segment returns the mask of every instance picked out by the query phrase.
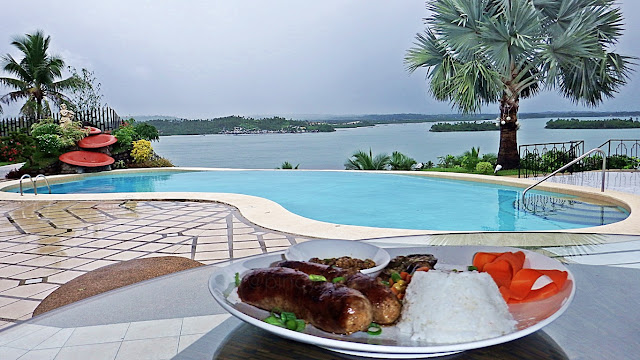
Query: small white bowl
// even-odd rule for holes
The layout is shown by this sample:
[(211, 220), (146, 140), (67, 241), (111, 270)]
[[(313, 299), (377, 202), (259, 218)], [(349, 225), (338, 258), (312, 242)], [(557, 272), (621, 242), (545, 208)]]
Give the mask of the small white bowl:
[(390, 256), (387, 251), (377, 246), (362, 242), (353, 240), (311, 240), (292, 246), (285, 251), (284, 255), (287, 260), (300, 261), (308, 261), (312, 258), (316, 257), (322, 259), (346, 256), (363, 260), (370, 259), (376, 263), (375, 267), (361, 270), (361, 273), (371, 276), (377, 276), (388, 264), (390, 260)]

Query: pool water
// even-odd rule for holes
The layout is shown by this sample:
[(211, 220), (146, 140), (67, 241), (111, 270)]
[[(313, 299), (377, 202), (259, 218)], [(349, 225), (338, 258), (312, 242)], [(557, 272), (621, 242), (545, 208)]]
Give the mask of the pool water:
[[(52, 194), (71, 193), (168, 192), (215, 192), (244, 194), (262, 197), (276, 202), (291, 212), (308, 218), (331, 223), (388, 228), (470, 231), (524, 231), (569, 229), (596, 226), (620, 221), (628, 216), (628, 212), (618, 206), (590, 204), (565, 195), (531, 191), (526, 195), (536, 199), (534, 205), (525, 207), (519, 201), (522, 192), (520, 188), (474, 182), (405, 175), (352, 172), (286, 170), (238, 170), (240, 171), (158, 172), (130, 174), (109, 174), (90, 176), (82, 180), (52, 185)], [(39, 193), (45, 193), (46, 188), (39, 188)], [(554, 205), (544, 206), (546, 202)]]

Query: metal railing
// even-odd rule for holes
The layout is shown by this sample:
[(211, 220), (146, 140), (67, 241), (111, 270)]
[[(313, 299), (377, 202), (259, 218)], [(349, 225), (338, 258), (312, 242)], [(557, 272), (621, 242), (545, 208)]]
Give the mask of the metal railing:
[[(576, 140), (574, 141), (548, 143), (528, 144), (519, 146), (519, 153), (520, 161), (518, 169), (518, 177), (522, 177), (526, 178), (530, 176), (537, 176), (541, 174), (545, 175), (551, 171), (576, 158), (584, 153), (584, 140)], [(573, 167), (568, 170), (573, 172)]]
[(640, 140), (635, 139), (610, 139), (598, 147), (602, 149), (607, 149), (607, 155), (610, 168), (623, 169), (640, 169)]
[(523, 191), (522, 196), (522, 201), (524, 204), (526, 193), (531, 189), (558, 173), (568, 168), (581, 160), (586, 157), (595, 152), (601, 153), (603, 157), (602, 177), (601, 186), (601, 192), (604, 192), (605, 187), (606, 173), (606, 167), (607, 157), (605, 152), (599, 148), (594, 148), (585, 153), (567, 164), (556, 170), (534, 184), (528, 187)]
[(23, 196), (23, 186), (22, 182), (24, 179), (28, 179), (30, 180), (35, 191), (36, 186), (35, 185), (34, 179), (28, 174), (25, 174), (21, 176), (19, 183), (19, 187), (20, 195)]
[(28, 174), (24, 174), (20, 179), (19, 183), (19, 187), (20, 195), (22, 196), (24, 195), (23, 190), (23, 185), (22, 181), (25, 179), (29, 179), (31, 181), (34, 191), (34, 195), (38, 195), (37, 188), (37, 183), (38, 179), (43, 179), (48, 189), (49, 194), (51, 194), (51, 188), (47, 179), (45, 175), (41, 174), (37, 175), (34, 179)]
[(34, 194), (37, 195), (37, 182), (39, 178), (42, 178), (45, 182), (46, 185), (48, 189), (49, 194), (51, 194), (51, 188), (45, 175), (43, 174), (38, 174), (33, 181), (34, 185)]

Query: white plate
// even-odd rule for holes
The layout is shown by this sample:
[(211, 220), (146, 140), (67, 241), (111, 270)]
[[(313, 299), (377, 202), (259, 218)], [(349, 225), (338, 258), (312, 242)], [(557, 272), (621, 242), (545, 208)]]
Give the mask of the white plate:
[(390, 254), (384, 249), (374, 245), (358, 241), (348, 240), (309, 240), (293, 246), (289, 248), (285, 251), (284, 255), (287, 260), (302, 261), (307, 261), (312, 258), (316, 257), (322, 259), (336, 258), (346, 256), (362, 260), (369, 259), (374, 260), (376, 267), (361, 270), (360, 272), (371, 276), (377, 276), (388, 264), (390, 260)]
[(517, 339), (537, 331), (553, 321), (566, 311), (575, 294), (575, 280), (570, 271), (558, 261), (534, 252), (505, 247), (453, 246), (388, 249), (392, 256), (420, 253), (429, 253), (435, 255), (439, 264), (453, 264), (458, 265), (471, 264), (473, 255), (479, 251), (497, 252), (512, 251), (524, 251), (526, 255), (525, 267), (539, 269), (556, 269), (568, 272), (568, 281), (559, 293), (547, 299), (526, 303), (509, 305), (509, 310), (518, 324), (515, 332), (498, 337), (479, 341), (450, 344), (435, 344), (422, 341), (412, 341), (409, 337), (399, 333), (395, 327), (383, 327), (383, 333), (378, 336), (371, 336), (362, 332), (349, 335), (339, 335), (325, 332), (308, 325), (304, 332), (296, 332), (268, 324), (261, 320), (269, 316), (268, 312), (240, 302), (235, 297), (235, 273), (243, 274), (251, 269), (268, 267), (282, 259), (281, 254), (265, 255), (240, 260), (217, 270), (210, 276), (209, 287), (215, 300), (231, 314), (248, 323), (285, 338), (318, 346), (334, 351), (355, 355), (380, 358), (420, 358), (442, 356), (454, 353), (503, 343)]

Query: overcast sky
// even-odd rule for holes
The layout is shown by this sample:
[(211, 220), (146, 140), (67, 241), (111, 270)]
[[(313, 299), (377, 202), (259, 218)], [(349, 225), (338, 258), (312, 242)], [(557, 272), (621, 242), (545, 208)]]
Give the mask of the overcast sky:
[[(416, 33), (424, 31), (423, 18), (428, 16), (424, 0), (324, 0), (320, 1), (278, 0), (139, 1), (135, 0), (81, 1), (62, 0), (54, 1), (12, 1), (5, 4), (0, 29), (0, 54), (20, 55), (10, 44), (14, 36), (41, 29), (51, 37), (51, 52), (63, 57), (68, 65), (93, 70), (101, 83), (105, 101), (121, 115), (168, 115), (191, 118), (208, 118), (227, 115), (284, 115), (305, 114), (452, 113), (450, 104), (433, 100), (428, 92), (423, 69), (409, 76), (403, 64), (404, 53), (412, 46)], [(615, 51), (640, 58), (640, 22), (630, 21), (640, 10), (637, 0), (620, 0), (627, 29)], [(637, 70), (628, 85), (613, 99), (605, 101), (596, 111), (639, 110), (640, 79)], [(547, 93), (521, 101), (521, 111), (584, 110), (554, 93)], [(497, 113), (497, 104), (482, 111)], [(18, 110), (5, 107), (5, 116)]]

